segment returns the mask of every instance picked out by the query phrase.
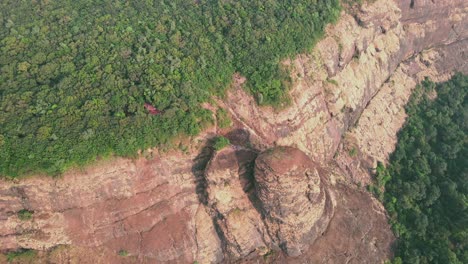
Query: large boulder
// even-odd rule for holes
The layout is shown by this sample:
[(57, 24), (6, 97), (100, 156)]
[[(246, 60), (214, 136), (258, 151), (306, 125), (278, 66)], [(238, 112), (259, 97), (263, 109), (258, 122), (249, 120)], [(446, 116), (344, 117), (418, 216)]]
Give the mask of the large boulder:
[(265, 223), (268, 229), (269, 234), (273, 241), (283, 249), (289, 256), (297, 256), (302, 254), (316, 238), (324, 232), (330, 219), (332, 208), (330, 199), (319, 174), (320, 168), (304, 153), (298, 149), (290, 147), (275, 147), (260, 154), (257, 158), (255, 164), (255, 173), (256, 193), (260, 201)]

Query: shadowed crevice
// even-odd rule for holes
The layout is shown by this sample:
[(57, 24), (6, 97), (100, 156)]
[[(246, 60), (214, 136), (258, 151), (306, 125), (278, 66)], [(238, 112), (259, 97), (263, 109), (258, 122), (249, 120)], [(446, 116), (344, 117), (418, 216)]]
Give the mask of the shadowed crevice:
[(195, 178), (196, 188), (196, 192), (198, 199), (200, 203), (206, 206), (208, 200), (207, 185), (207, 181), (205, 175), (205, 170), (208, 163), (211, 159), (214, 153), (214, 149), (213, 147), (215, 138), (210, 138), (212, 139), (208, 139), (205, 145), (200, 152), (193, 161), (193, 165), (191, 169), (192, 173)]

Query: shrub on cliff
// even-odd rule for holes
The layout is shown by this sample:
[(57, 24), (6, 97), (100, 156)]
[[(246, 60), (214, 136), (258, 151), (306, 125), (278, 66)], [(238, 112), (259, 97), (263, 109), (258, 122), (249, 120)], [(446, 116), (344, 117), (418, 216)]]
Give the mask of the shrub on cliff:
[(18, 218), (23, 221), (27, 221), (31, 219), (33, 215), (34, 212), (24, 209), (20, 210), (17, 214)]
[(12, 262), (14, 261), (20, 263), (33, 263), (36, 257), (37, 253), (35, 250), (29, 249), (20, 249), (22, 250), (7, 253), (7, 260), (8, 262)]
[(229, 139), (226, 138), (222, 136), (215, 138), (213, 147), (214, 147), (215, 151), (216, 149), (217, 151), (222, 149), (229, 145), (230, 143)]

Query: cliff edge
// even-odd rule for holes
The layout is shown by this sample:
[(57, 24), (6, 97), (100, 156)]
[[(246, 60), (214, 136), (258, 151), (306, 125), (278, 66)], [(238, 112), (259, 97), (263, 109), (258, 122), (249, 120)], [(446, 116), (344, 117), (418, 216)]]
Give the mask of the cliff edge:
[[(412, 1), (396, 0), (378, 0), (350, 13), (343, 12), (339, 21), (328, 27), (326, 35), (310, 53), (300, 55), (283, 63), (292, 74), (291, 106), (281, 110), (257, 106), (254, 99), (242, 88), (243, 76), (235, 76), (226, 98), (216, 102), (226, 109), (234, 123), (229, 129), (214, 127), (193, 139), (187, 152), (174, 151), (163, 153), (153, 150), (148, 151), (148, 155), (134, 160), (119, 158), (100, 162), (84, 169), (70, 171), (58, 178), (34, 177), (11, 181), (0, 180), (0, 251), (5, 252), (24, 248), (38, 250), (36, 263), (233, 263), (238, 262), (296, 263), (306, 261), (314, 263), (379, 263), (391, 257), (391, 245), (394, 239), (383, 206), (361, 187), (371, 182), (371, 173), (378, 161), (386, 162), (396, 143), (396, 136), (406, 117), (404, 108), (415, 85), (426, 77), (439, 81), (447, 80), (455, 71), (468, 72), (468, 2), (463, 0)], [(213, 149), (211, 139), (219, 133), (230, 139), (231, 145), (219, 151)], [(25, 211), (33, 214), (26, 219), (18, 214)], [(7, 260), (0, 256), (0, 263)]]

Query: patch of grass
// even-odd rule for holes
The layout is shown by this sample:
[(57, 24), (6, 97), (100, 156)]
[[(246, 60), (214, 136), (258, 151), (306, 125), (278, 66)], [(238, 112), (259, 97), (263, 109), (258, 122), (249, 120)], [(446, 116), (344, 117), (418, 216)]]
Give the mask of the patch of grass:
[(128, 251), (122, 249), (122, 251), (121, 249), (118, 253), (119, 256), (124, 256), (122, 257), (128, 256)]
[(231, 214), (234, 216), (240, 216), (242, 214), (242, 210), (239, 208), (237, 207), (231, 211)]
[(358, 152), (356, 148), (354, 147), (352, 147), (349, 151), (349, 155), (350, 157), (354, 157), (356, 156)]
[(360, 57), (360, 54), (357, 50), (353, 55), (352, 57), (353, 61), (357, 63), (358, 62)]
[(327, 79), (327, 82), (332, 84), (336, 86), (338, 86), (339, 85), (337, 81), (333, 79)]
[(7, 261), (10, 262), (11, 262), (15, 260), (23, 262), (29, 262), (33, 261), (36, 257), (37, 253), (35, 250), (31, 249), (21, 249), (21, 250), (13, 252), (9, 252), (7, 255)]
[(220, 136), (215, 139), (213, 147), (214, 147), (214, 149), (218, 151), (224, 148), (230, 144), (230, 140), (222, 136)]
[(270, 250), (265, 254), (263, 256), (264, 261), (269, 261), (272, 257), (273, 259), (276, 253), (274, 250)]
[(180, 145), (179, 143), (179, 148), (182, 152), (186, 153), (188, 151), (189, 147), (188, 146), (181, 143)]
[(403, 262), (401, 258), (399, 257), (394, 258), (396, 259), (385, 261), (385, 264), (402, 264)]
[(17, 215), (20, 220), (24, 221), (28, 221), (28, 220), (32, 219), (32, 217), (34, 213), (33, 211), (30, 211), (26, 209), (21, 209), (23, 210), (18, 211)]
[(230, 127), (232, 123), (230, 118), (226, 110), (221, 108), (217, 110), (216, 115), (217, 123), (220, 128), (225, 128)]

